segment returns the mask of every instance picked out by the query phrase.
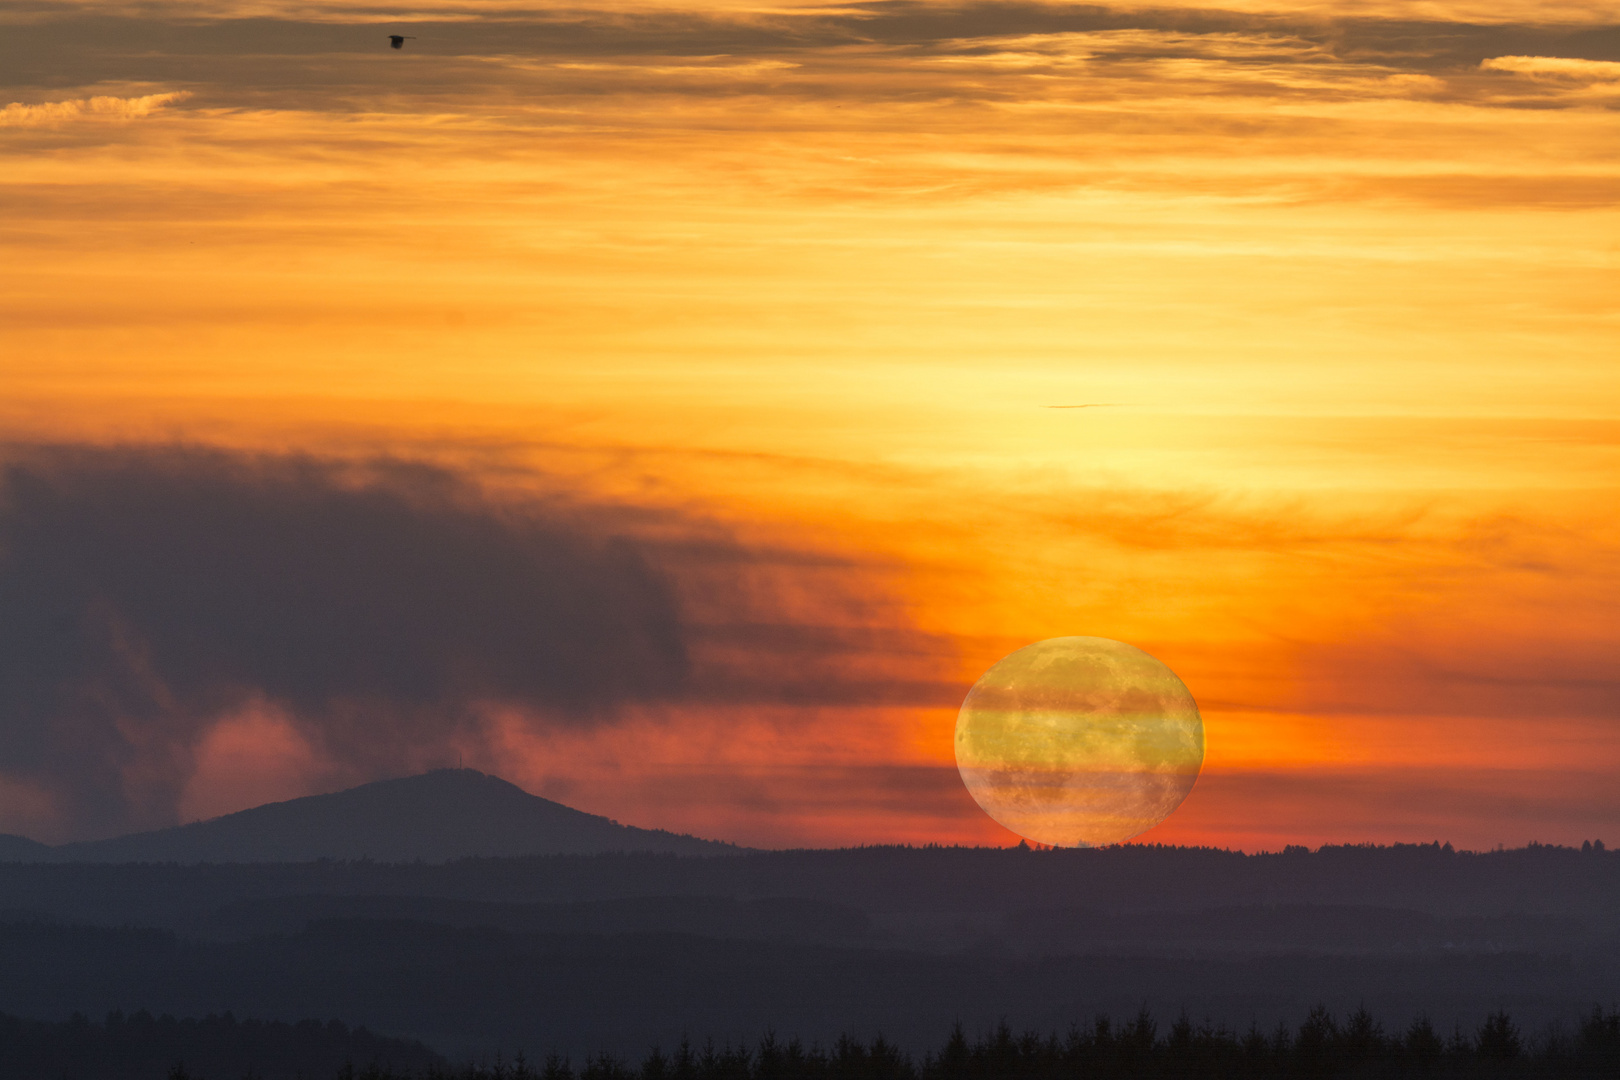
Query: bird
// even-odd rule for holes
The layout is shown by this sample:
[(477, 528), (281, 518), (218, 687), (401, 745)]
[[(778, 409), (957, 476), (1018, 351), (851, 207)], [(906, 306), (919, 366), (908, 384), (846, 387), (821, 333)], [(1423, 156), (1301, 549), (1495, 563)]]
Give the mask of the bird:
[(414, 36), (400, 35), (388, 35), (390, 42), (392, 48), (398, 50), (403, 48), (403, 45), (406, 40), (414, 40)]

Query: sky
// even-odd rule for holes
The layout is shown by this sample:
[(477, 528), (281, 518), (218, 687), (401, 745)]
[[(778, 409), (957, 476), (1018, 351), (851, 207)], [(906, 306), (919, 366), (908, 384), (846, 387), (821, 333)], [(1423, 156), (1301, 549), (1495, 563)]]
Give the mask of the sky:
[(542, 7), (521, 1), (18, 0), (0, 18), (0, 831), (52, 841), (116, 835), (460, 761), (616, 820), (764, 846), (1015, 842), (965, 792), (951, 754), (957, 707), (979, 673), (1020, 646), (1062, 634), (1119, 638), (1168, 663), (1196, 697), (1205, 723), (1205, 767), (1182, 808), (1140, 841), (1271, 850), (1290, 844), (1447, 841), (1469, 848), (1620, 838), (1620, 214), (1620, 9), (1611, 3), (1330, 2), (1146, 7), (1025, 2), (637, 3)]

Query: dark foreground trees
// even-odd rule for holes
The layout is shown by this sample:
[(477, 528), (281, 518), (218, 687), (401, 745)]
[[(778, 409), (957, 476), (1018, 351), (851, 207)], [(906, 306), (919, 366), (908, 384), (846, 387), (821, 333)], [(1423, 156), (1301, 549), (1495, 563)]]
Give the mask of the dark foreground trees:
[[(1595, 1011), (1569, 1031), (1550, 1030), (1529, 1038), (1506, 1013), (1491, 1014), (1477, 1030), (1440, 1033), (1424, 1016), (1392, 1032), (1363, 1009), (1342, 1020), (1317, 1007), (1297, 1029), (1233, 1031), (1195, 1024), (1184, 1016), (1164, 1029), (1145, 1011), (1123, 1025), (1104, 1018), (1062, 1036), (1017, 1035), (1006, 1026), (972, 1039), (958, 1026), (941, 1049), (916, 1060), (879, 1037), (870, 1043), (844, 1038), (828, 1049), (767, 1037), (755, 1048), (682, 1045), (671, 1054), (655, 1049), (638, 1066), (603, 1055), (579, 1066), (554, 1057), (537, 1066), (524, 1060), (499, 1061), (428, 1074), (446, 1080), (1295, 1080), (1376, 1078), (1620, 1078), (1620, 1012)], [(352, 1080), (395, 1080), (399, 1075), (380, 1069), (352, 1074)]]
[(1145, 1011), (1123, 1024), (1105, 1018), (1062, 1035), (1016, 1034), (1006, 1026), (973, 1038), (959, 1026), (941, 1048), (918, 1059), (880, 1037), (869, 1042), (846, 1037), (827, 1048), (769, 1036), (753, 1047), (682, 1044), (671, 1053), (655, 1048), (639, 1064), (604, 1055), (577, 1064), (555, 1057), (536, 1063), (519, 1056), (454, 1067), (419, 1043), (385, 1038), (332, 1021), (293, 1024), (238, 1021), (228, 1015), (195, 1020), (113, 1014), (102, 1024), (78, 1017), (60, 1024), (0, 1016), (0, 1076), (31, 1080), (525, 1080), (1254, 1080), (1512, 1078), (1620, 1078), (1620, 1011), (1595, 1010), (1572, 1027), (1527, 1034), (1505, 1013), (1494, 1013), (1473, 1031), (1440, 1032), (1423, 1016), (1400, 1029), (1388, 1030), (1365, 1010), (1338, 1019), (1319, 1006), (1296, 1028), (1236, 1032), (1180, 1019), (1164, 1028)]

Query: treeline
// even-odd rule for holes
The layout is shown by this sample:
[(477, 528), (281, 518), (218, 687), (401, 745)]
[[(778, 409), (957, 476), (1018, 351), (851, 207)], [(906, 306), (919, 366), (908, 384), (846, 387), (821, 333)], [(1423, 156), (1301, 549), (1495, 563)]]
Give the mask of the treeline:
[[(1593, 1011), (1571, 1032), (1548, 1031), (1528, 1038), (1506, 1013), (1491, 1014), (1477, 1030), (1442, 1033), (1421, 1016), (1403, 1030), (1390, 1032), (1363, 1009), (1341, 1022), (1319, 1007), (1296, 1029), (1234, 1031), (1195, 1024), (1183, 1017), (1163, 1031), (1146, 1010), (1123, 1026), (1101, 1018), (1091, 1028), (1071, 1030), (1067, 1036), (1015, 1035), (1005, 1024), (991, 1034), (971, 1040), (959, 1025), (943, 1048), (918, 1060), (880, 1037), (870, 1042), (845, 1037), (828, 1049), (767, 1037), (755, 1048), (680, 1045), (671, 1055), (655, 1049), (637, 1065), (602, 1054), (578, 1067), (556, 1056), (535, 1065), (520, 1057), (425, 1073), (428, 1080), (1252, 1080), (1290, 1080), (1294, 1078), (1572, 1078), (1620, 1076), (1620, 1012)], [(340, 1080), (405, 1080), (405, 1074), (374, 1068), (344, 1073)]]
[(1441, 1032), (1422, 1016), (1401, 1030), (1388, 1031), (1364, 1009), (1340, 1021), (1319, 1006), (1295, 1029), (1233, 1031), (1180, 1019), (1163, 1030), (1146, 1010), (1124, 1025), (1105, 1019), (1063, 1035), (1016, 1034), (1006, 1025), (973, 1039), (958, 1025), (942, 1048), (919, 1059), (881, 1037), (868, 1042), (845, 1036), (826, 1048), (768, 1036), (755, 1047), (680, 1044), (671, 1054), (655, 1048), (637, 1064), (604, 1053), (577, 1065), (556, 1055), (535, 1063), (520, 1055), (456, 1067), (420, 1043), (383, 1037), (335, 1021), (287, 1023), (236, 1020), (227, 1014), (196, 1020), (113, 1013), (100, 1025), (79, 1016), (61, 1024), (0, 1016), (0, 1076), (45, 1080), (474, 1080), (1295, 1080), (1407, 1078), (1422, 1080), (1620, 1077), (1620, 1011), (1595, 1010), (1570, 1029), (1551, 1028), (1528, 1036), (1506, 1013), (1491, 1014), (1476, 1030)]
[(1594, 842), (1578, 848), (1543, 845), (1493, 852), (1456, 851), (1443, 844), (1347, 845), (1266, 854), (1143, 845), (1042, 851), (992, 848), (902, 847), (764, 852), (709, 859), (650, 854), (473, 858), (442, 864), (332, 861), (272, 864), (61, 864), (0, 861), (0, 892), (13, 919), (210, 929), (222, 907), (282, 897), (339, 896), (429, 897), (503, 903), (567, 903), (641, 897), (795, 897), (871, 911), (1010, 911), (1091, 908), (1113, 912), (1166, 907), (1166, 897), (1198, 896), (1197, 908), (1258, 904), (1335, 904), (1486, 914), (1516, 911), (1608, 919), (1620, 910), (1620, 853)]

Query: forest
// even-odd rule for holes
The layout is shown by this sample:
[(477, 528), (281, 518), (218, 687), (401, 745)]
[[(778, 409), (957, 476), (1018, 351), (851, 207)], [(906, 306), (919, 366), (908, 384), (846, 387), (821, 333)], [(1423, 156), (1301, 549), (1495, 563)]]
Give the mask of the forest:
[(0, 862), (0, 1011), (43, 1021), (122, 1010), (194, 1018), (227, 1013), (288, 1022), (314, 1015), (418, 1040), (456, 1063), (499, 1049), (585, 1058), (602, 1050), (628, 1060), (690, 1034), (737, 1046), (772, 1028), (822, 1046), (879, 1035), (920, 1062), (957, 1020), (973, 1033), (1005, 1021), (1016, 1031), (1065, 1031), (1077, 1017), (1187, 1014), (1231, 1029), (1297, 1027), (1317, 1002), (1343, 1017), (1361, 1007), (1393, 1023), (1425, 1012), (1447, 1038), (1504, 1009), (1529, 1033), (1620, 1000), (1620, 853), (1551, 846), (1473, 853), (1427, 844), (1290, 850), (1269, 855), (1148, 847), (1071, 851), (909, 848), (749, 853), (710, 858), (651, 853), (468, 859), (447, 863), (117, 864)]
[(1015, 1033), (1006, 1023), (973, 1038), (957, 1023), (942, 1046), (917, 1058), (880, 1036), (867, 1041), (845, 1036), (825, 1047), (769, 1034), (752, 1046), (681, 1043), (670, 1052), (655, 1047), (636, 1063), (600, 1052), (577, 1065), (558, 1054), (533, 1062), (520, 1053), (454, 1066), (419, 1044), (387, 1039), (337, 1023), (264, 1024), (213, 1015), (200, 1021), (112, 1014), (99, 1025), (80, 1016), (56, 1024), (0, 1016), (0, 1073), (66, 1080), (455, 1080), (1252, 1080), (1303, 1078), (1598, 1078), (1620, 1074), (1620, 1012), (1595, 1009), (1572, 1026), (1552, 1025), (1527, 1033), (1505, 1012), (1492, 1013), (1474, 1030), (1439, 1031), (1425, 1015), (1391, 1031), (1364, 1008), (1340, 1019), (1319, 1005), (1295, 1028), (1234, 1030), (1191, 1021), (1184, 1013), (1164, 1030), (1145, 1008), (1124, 1024), (1102, 1017), (1064, 1034)]

